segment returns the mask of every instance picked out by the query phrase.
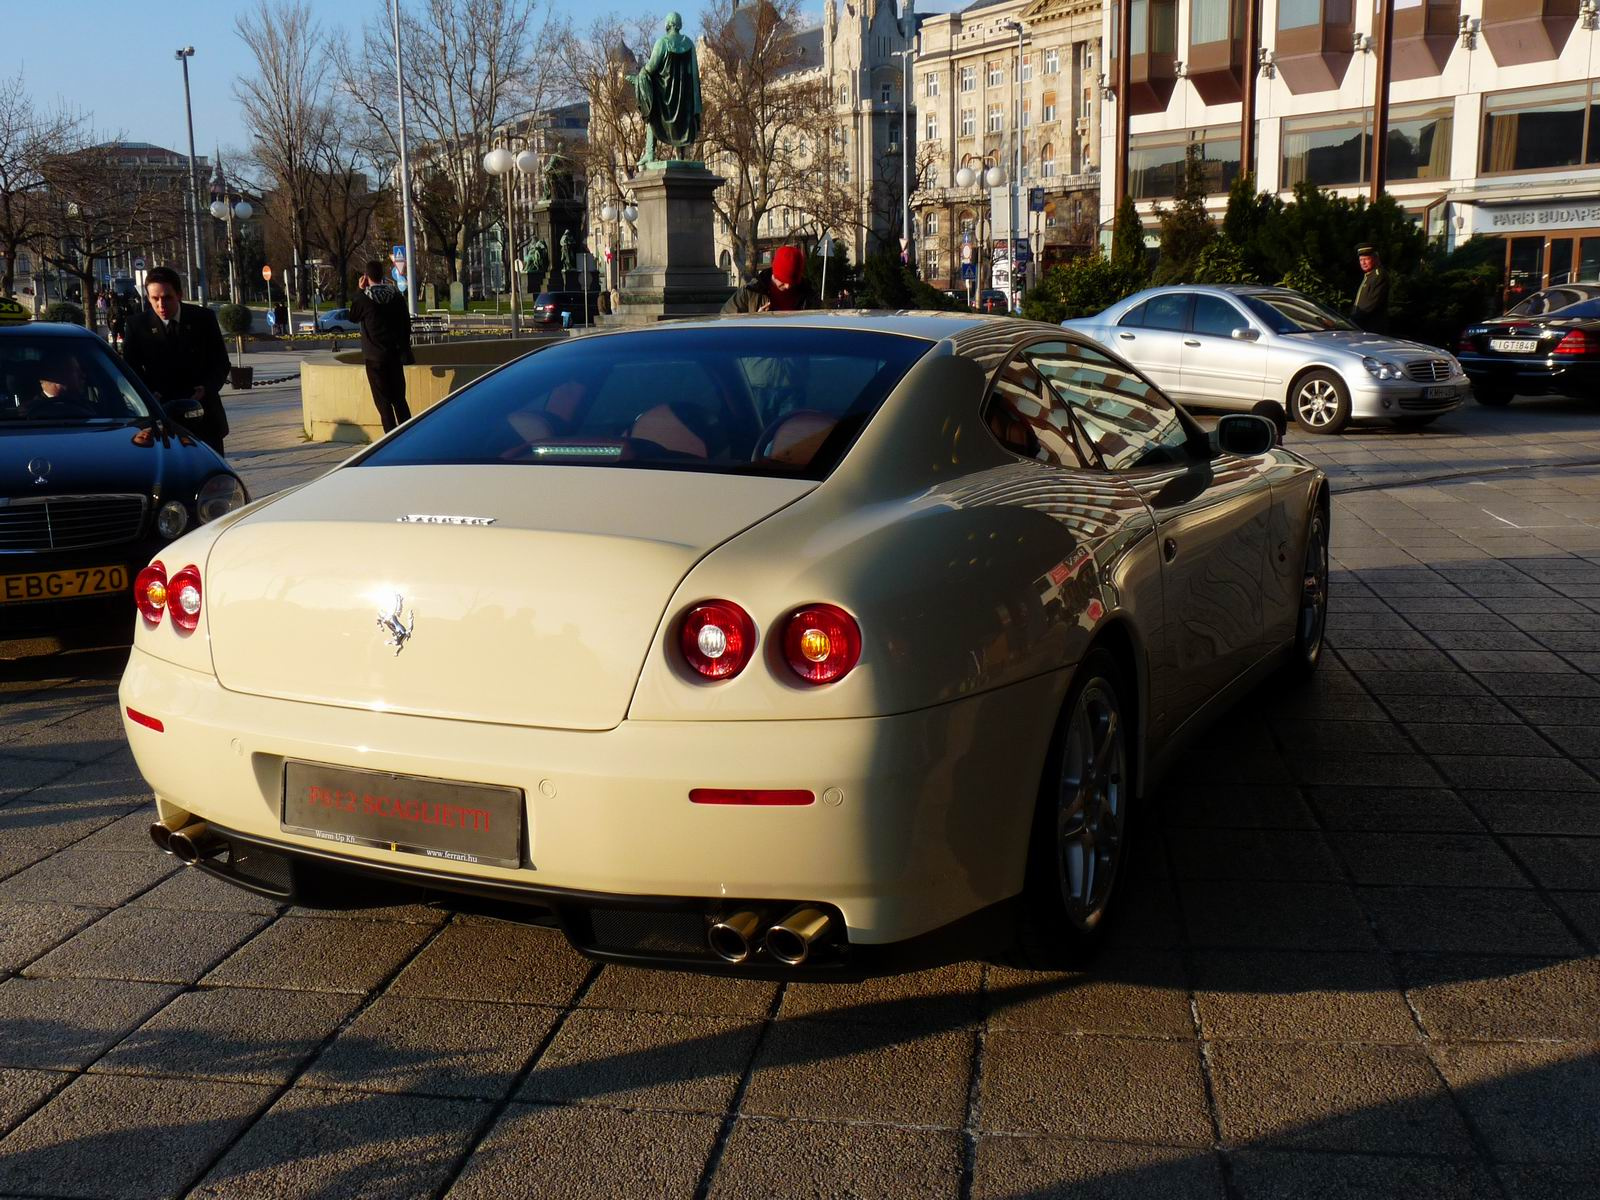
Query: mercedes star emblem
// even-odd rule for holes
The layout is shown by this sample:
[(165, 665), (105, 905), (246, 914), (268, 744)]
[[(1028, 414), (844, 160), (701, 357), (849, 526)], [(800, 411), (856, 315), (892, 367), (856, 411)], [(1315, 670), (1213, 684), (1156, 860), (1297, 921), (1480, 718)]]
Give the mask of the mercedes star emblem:
[(45, 485), (48, 481), (48, 477), (52, 469), (51, 461), (42, 457), (35, 457), (28, 462), (26, 468), (32, 479), (34, 485)]

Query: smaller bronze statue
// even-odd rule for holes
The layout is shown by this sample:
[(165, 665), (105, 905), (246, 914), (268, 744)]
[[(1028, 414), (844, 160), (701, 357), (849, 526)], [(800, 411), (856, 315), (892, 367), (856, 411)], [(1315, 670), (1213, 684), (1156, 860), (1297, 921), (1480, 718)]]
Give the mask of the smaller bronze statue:
[(548, 200), (571, 197), (572, 184), (570, 161), (558, 150), (551, 152), (545, 159), (543, 167), (541, 189), (541, 199)]
[(564, 274), (569, 274), (575, 271), (577, 255), (576, 240), (572, 230), (568, 229), (562, 234), (559, 242), (561, 269)]
[(527, 270), (536, 283), (542, 280), (548, 271), (550, 263), (550, 255), (549, 248), (544, 239), (536, 237), (533, 241), (527, 259)]
[(646, 145), (639, 163), (640, 167), (657, 160), (657, 142), (673, 148), (672, 157), (682, 159), (685, 151), (699, 139), (702, 108), (701, 91), (696, 52), (692, 41), (681, 33), (682, 17), (671, 11), (665, 21), (666, 33), (658, 39), (647, 61), (637, 74), (625, 77), (634, 85), (637, 104), (646, 125)]

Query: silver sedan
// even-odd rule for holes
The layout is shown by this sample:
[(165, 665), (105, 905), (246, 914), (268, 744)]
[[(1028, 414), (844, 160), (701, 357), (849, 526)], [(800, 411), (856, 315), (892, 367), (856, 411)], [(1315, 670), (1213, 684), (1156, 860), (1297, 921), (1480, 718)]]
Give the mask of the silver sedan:
[(1452, 355), (1436, 347), (1362, 331), (1334, 312), (1302, 294), (1282, 288), (1232, 285), (1163, 287), (1138, 292), (1091, 317), (1064, 321), (1062, 326), (1083, 333), (1130, 361), (1171, 397), (1191, 406), (1287, 414), (1312, 433), (1338, 433), (1352, 420), (1391, 419), (1405, 426), (1421, 426), (1458, 407), (1472, 391), (1462, 368)]

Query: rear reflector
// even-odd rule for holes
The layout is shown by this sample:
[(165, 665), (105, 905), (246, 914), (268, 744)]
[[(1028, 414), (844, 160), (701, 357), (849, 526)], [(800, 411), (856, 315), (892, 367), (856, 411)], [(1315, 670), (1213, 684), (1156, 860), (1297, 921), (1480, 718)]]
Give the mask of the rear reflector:
[(690, 798), (693, 803), (703, 804), (762, 806), (802, 806), (814, 803), (814, 794), (808, 790), (715, 789), (705, 788), (691, 789)]
[(135, 723), (158, 732), (164, 732), (164, 725), (159, 719), (142, 713), (129, 707), (126, 711), (128, 718)]

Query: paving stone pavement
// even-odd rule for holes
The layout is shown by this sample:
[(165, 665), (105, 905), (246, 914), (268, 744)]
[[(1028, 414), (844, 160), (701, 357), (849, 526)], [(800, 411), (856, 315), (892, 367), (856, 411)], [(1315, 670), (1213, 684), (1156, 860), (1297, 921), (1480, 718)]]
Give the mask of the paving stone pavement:
[[(1455, 414), (1423, 434), (1374, 429), (1291, 443), (1326, 464), (1335, 483), (1332, 653), (1309, 686), (1266, 685), (1208, 737), (1146, 807), (1122, 916), (1105, 952), (1082, 972), (1044, 975), (970, 961), (851, 985), (775, 985), (590, 964), (552, 932), (407, 907), (338, 915), (277, 908), (156, 856), (143, 834), (150, 808), (116, 721), (117, 650), (0, 664), (0, 1025), (0, 1195), (70, 1197), (240, 1196), (1101, 1197), (1600, 1197), (1600, 410), (1552, 400)], [(293, 385), (238, 396), (229, 448), (256, 495), (314, 476), (346, 452), (300, 443)]]

